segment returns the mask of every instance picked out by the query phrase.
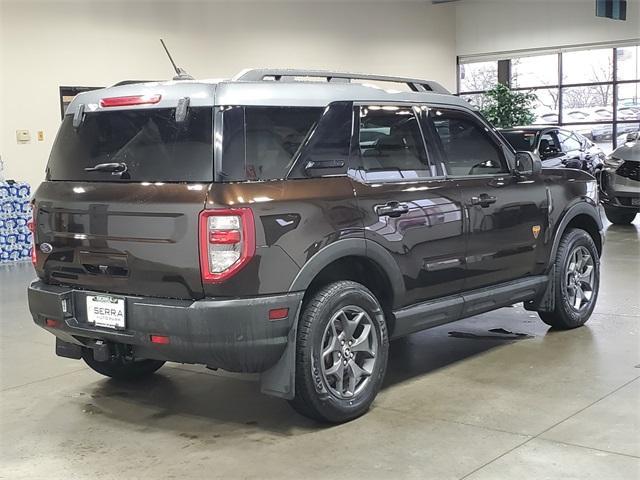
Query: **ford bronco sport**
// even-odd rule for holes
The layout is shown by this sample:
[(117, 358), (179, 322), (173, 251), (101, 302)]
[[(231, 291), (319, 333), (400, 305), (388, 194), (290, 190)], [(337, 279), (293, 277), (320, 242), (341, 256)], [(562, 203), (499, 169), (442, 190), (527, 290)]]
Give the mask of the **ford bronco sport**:
[[(79, 94), (68, 107), (46, 167), (46, 179), (34, 193), (34, 263), (38, 278), (28, 289), (29, 307), (35, 323), (55, 335), (57, 355), (84, 360), (94, 370), (109, 377), (133, 379), (152, 374), (167, 361), (195, 364), (237, 372), (259, 372), (262, 392), (288, 399), (297, 412), (328, 422), (345, 422), (366, 412), (381, 387), (387, 363), (389, 340), (521, 301), (554, 328), (569, 329), (585, 324), (594, 309), (599, 287), (599, 259), (603, 241), (596, 182), (590, 174), (572, 169), (541, 169), (540, 159), (530, 152), (517, 152), (468, 104), (432, 81), (317, 71), (248, 70), (229, 81), (177, 81), (120, 85)], [(407, 92), (381, 88), (381, 82), (407, 84)]]

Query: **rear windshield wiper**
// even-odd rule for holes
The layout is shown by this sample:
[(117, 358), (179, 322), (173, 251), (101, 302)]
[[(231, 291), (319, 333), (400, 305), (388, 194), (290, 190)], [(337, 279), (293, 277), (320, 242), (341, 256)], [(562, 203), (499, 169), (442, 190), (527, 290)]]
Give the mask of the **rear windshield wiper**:
[(127, 165), (124, 163), (101, 163), (92, 167), (88, 167), (83, 170), (90, 172), (105, 172), (115, 174), (121, 174), (127, 171)]

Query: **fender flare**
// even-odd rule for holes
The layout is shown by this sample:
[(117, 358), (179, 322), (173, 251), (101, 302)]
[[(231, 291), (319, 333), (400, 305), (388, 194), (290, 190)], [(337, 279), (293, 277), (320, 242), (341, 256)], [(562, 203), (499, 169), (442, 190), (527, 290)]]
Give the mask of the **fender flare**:
[(362, 238), (346, 238), (334, 242), (321, 249), (306, 262), (296, 276), (289, 288), (290, 292), (305, 290), (319, 273), (329, 264), (344, 257), (351, 256), (359, 256), (367, 258), (376, 263), (389, 280), (393, 293), (393, 299), (402, 298), (404, 281), (396, 263), (390, 253), (375, 241)]
[[(555, 230), (552, 244), (546, 267), (546, 273), (551, 280), (555, 277), (555, 259), (563, 233), (565, 232), (568, 225), (576, 216), (585, 214), (592, 218), (596, 224), (601, 237), (600, 242), (601, 246), (604, 242), (603, 227), (597, 206), (586, 202), (580, 202), (572, 205), (564, 212)], [(555, 282), (549, 281), (543, 293), (537, 298), (524, 303), (524, 309), (531, 311), (553, 311), (555, 307)]]
[(598, 206), (583, 201), (574, 204), (567, 209), (562, 216), (555, 231), (552, 245), (549, 257), (548, 267), (553, 264), (560, 242), (562, 236), (566, 229), (568, 224), (576, 217), (583, 214), (587, 215), (593, 219), (601, 236), (600, 243), (601, 246), (604, 242), (603, 224), (599, 214)]
[[(289, 292), (306, 290), (317, 275), (328, 265), (334, 261), (347, 256), (360, 256), (370, 259), (375, 262), (388, 277), (395, 299), (399, 299), (404, 293), (402, 276), (393, 257), (379, 244), (373, 241), (362, 238), (348, 238), (335, 241), (321, 249), (308, 260), (293, 281), (289, 288)], [(302, 307), (302, 300), (296, 312), (294, 321), (288, 336), (287, 348), (275, 365), (260, 375), (260, 386), (262, 393), (290, 400), (295, 397), (295, 382), (297, 329)]]

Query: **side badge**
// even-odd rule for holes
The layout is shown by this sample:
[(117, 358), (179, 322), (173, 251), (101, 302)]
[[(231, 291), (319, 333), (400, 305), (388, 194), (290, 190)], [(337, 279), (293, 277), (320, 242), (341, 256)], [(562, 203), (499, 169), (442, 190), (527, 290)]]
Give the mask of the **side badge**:
[(51, 253), (51, 252), (53, 249), (52, 245), (48, 243), (42, 243), (41, 245), (40, 243), (40, 248), (41, 252), (46, 254)]
[(535, 239), (537, 239), (541, 230), (541, 226), (539, 225), (536, 225), (532, 226), (532, 233)]

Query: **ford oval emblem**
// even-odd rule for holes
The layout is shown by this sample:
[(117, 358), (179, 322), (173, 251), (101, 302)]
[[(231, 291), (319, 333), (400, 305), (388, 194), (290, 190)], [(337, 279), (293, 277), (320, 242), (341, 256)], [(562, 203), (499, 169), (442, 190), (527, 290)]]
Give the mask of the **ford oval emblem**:
[(42, 253), (48, 254), (52, 252), (53, 248), (51, 244), (47, 243), (43, 243), (40, 245), (40, 249)]

